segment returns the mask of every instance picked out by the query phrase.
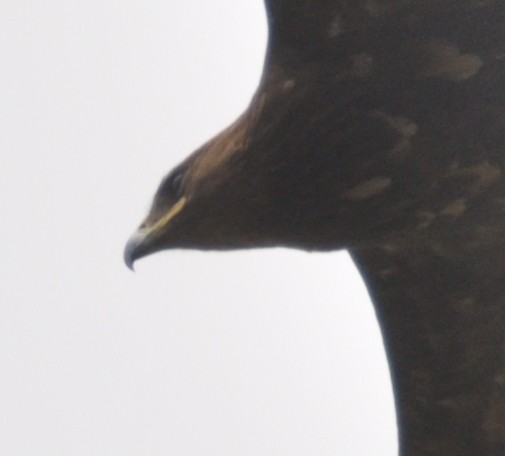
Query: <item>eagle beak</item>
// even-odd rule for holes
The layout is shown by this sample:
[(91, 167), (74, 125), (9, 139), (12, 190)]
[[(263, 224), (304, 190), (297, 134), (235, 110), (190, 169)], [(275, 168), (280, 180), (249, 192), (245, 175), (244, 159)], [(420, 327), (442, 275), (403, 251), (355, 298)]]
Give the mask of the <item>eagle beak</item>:
[(134, 271), (134, 261), (147, 254), (147, 252), (144, 253), (145, 247), (147, 244), (147, 234), (144, 230), (140, 229), (131, 236), (128, 241), (125, 247), (124, 254), (124, 260), (127, 266), (130, 270)]
[(167, 213), (151, 226), (143, 226), (136, 231), (130, 238), (127, 243), (124, 252), (124, 260), (129, 269), (134, 270), (134, 262), (138, 259), (156, 251), (160, 249), (156, 241), (160, 238), (168, 224), (172, 220), (180, 213), (186, 204), (187, 200), (187, 197), (182, 197), (171, 207)]

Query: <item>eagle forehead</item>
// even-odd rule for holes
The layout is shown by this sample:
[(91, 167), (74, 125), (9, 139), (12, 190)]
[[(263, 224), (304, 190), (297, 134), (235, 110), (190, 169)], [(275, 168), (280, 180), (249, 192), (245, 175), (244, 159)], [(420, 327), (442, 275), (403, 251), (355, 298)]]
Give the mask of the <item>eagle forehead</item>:
[(222, 132), (201, 149), (193, 163), (191, 172), (193, 180), (198, 181), (217, 172), (221, 173), (225, 165), (236, 152), (247, 147), (248, 140), (243, 129), (235, 129), (229, 128)]
[(266, 94), (260, 93), (254, 97), (248, 110), (232, 124), (218, 134), (201, 148), (196, 154), (195, 160), (192, 166), (191, 174), (194, 181), (198, 181), (212, 175), (222, 173), (226, 167), (225, 165), (238, 153), (247, 150), (254, 135), (253, 131), (259, 120), (264, 108), (266, 100)]

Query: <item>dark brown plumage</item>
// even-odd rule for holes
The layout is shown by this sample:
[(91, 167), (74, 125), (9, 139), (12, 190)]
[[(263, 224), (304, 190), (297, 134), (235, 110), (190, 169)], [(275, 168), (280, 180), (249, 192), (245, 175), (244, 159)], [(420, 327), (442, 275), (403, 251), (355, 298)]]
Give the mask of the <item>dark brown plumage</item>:
[(150, 213), (125, 250), (127, 264), (152, 252), (172, 248), (228, 249), (283, 245), (309, 250), (349, 249), (368, 286), (377, 311), (389, 359), (396, 400), (401, 456), (505, 455), (505, 201), (504, 171), (505, 141), (505, 0), (266, 0), (270, 34), (263, 78), (248, 110), (235, 123), (198, 150), (165, 179), (157, 191)]

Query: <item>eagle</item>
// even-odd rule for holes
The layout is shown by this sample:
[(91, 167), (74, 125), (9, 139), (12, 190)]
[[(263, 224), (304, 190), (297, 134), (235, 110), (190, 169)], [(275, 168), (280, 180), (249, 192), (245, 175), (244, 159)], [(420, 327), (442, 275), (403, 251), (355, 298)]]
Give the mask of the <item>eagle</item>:
[(313, 251), (348, 250), (361, 273), (374, 304), (387, 355), (394, 392), (401, 456), (504, 456), (505, 447), (505, 0), (265, 0), (269, 34), (262, 78), (248, 108), (235, 122), (204, 144), (164, 178), (158, 188), (148, 215), (125, 247), (125, 261), (131, 268), (135, 260), (157, 251), (175, 248), (222, 250), (281, 246)]

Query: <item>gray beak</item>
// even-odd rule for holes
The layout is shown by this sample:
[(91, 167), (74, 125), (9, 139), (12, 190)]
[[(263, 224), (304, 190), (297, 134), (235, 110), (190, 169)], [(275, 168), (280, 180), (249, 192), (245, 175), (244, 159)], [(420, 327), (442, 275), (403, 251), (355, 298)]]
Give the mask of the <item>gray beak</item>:
[(156, 247), (156, 241), (163, 233), (168, 224), (180, 213), (185, 206), (187, 199), (186, 197), (181, 197), (164, 215), (151, 226), (148, 227), (144, 224), (134, 233), (128, 241), (124, 253), (124, 259), (127, 266), (132, 270), (133, 270), (134, 261), (158, 250)]
[(129, 269), (134, 270), (134, 262), (138, 259), (150, 253), (148, 246), (148, 237), (146, 231), (141, 229), (134, 233), (129, 239), (125, 247), (124, 252), (124, 260)]

